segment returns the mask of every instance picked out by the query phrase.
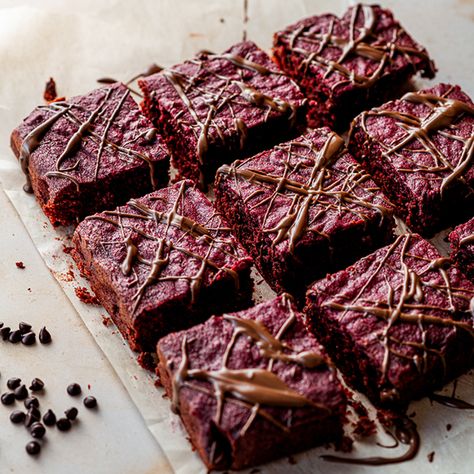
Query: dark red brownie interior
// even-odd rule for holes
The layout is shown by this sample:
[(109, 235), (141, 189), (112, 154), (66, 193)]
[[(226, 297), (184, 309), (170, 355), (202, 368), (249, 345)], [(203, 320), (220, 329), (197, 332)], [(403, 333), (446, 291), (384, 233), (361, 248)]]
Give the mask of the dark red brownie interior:
[(28, 180), (25, 190), (33, 191), (45, 213), (54, 226), (75, 223), (87, 215), (122, 204), (132, 197), (141, 196), (168, 183), (169, 156), (166, 147), (150, 121), (140, 113), (138, 106), (130, 95), (130, 91), (123, 85), (118, 83), (66, 101), (55, 102), (36, 108), (11, 134), (11, 145), (22, 166)]
[(89, 278), (93, 290), (134, 350), (154, 352), (157, 340), (172, 331), (188, 327), (198, 323), (213, 313), (240, 309), (251, 304), (252, 284), (250, 277), (251, 259), (232, 236), (226, 223), (215, 210), (207, 198), (188, 181), (182, 181), (170, 187), (157, 191), (118, 208), (88, 217), (77, 227), (73, 240), (75, 247), (72, 254), (82, 273)]
[(139, 81), (145, 97), (143, 109), (160, 130), (173, 153), (173, 161), (181, 176), (202, 184), (212, 182), (217, 166), (246, 156), (301, 133), (305, 126), (305, 99), (293, 81), (281, 73), (266, 54), (250, 41), (237, 44), (222, 54), (202, 52), (196, 58)]
[(458, 266), (470, 279), (474, 281), (474, 217), (467, 222), (456, 227), (449, 235), (449, 239), (452, 250), (451, 257)]
[(351, 263), (357, 258), (393, 240), (392, 232), (394, 224), (391, 205), (372, 180), (346, 150), (342, 138), (327, 128), (322, 128), (261, 153), (244, 161), (238, 161), (229, 166), (225, 165), (218, 170), (215, 188), (217, 206), (232, 224), (242, 244), (250, 251), (267, 282), (278, 292), (285, 290), (296, 294), (304, 292), (305, 285), (335, 269), (340, 269)]
[(377, 404), (396, 406), (427, 394), (451, 379), (461, 374), (472, 366), (474, 342), (473, 314), (470, 309), (470, 302), (474, 296), (474, 285), (429, 243), (416, 234), (400, 235), (393, 244), (377, 251), (348, 268), (314, 284), (308, 291), (306, 309), (308, 321), (344, 374), (346, 380), (357, 389), (365, 393)]
[(159, 374), (175, 410), (179, 413), (189, 434), (191, 442), (209, 469), (239, 469), (258, 464), (312, 447), (325, 442), (336, 440), (341, 436), (346, 404), (346, 398), (335, 372), (329, 365), (322, 347), (313, 336), (308, 333), (298, 312), (286, 294), (244, 311), (213, 317), (204, 324), (163, 338), (158, 344)]
[(397, 207), (398, 214), (405, 219), (411, 230), (426, 236), (472, 216), (474, 205), (474, 105), (468, 96), (456, 85), (441, 84), (432, 88), (405, 95), (400, 99), (362, 113), (353, 122), (349, 145), (349, 149), (374, 178)]
[(359, 112), (396, 96), (398, 92), (417, 71), (422, 71), (424, 77), (433, 77), (436, 70), (425, 49), (415, 42), (393, 16), (391, 12), (376, 5), (356, 5), (349, 8), (342, 18), (329, 14), (310, 17), (300, 21), (275, 34), (273, 51), (275, 60), (284, 71), (298, 82), (305, 94), (310, 100), (308, 118), (308, 126), (315, 127), (326, 125), (337, 130), (345, 128), (351, 118)]

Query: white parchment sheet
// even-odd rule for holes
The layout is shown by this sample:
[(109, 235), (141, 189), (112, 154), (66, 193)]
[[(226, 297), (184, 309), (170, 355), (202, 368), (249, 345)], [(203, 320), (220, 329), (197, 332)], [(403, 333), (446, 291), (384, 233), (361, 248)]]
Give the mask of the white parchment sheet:
[[(248, 22), (244, 25), (244, 0), (168, 0), (131, 2), (123, 0), (64, 2), (50, 0), (22, 2), (0, 0), (0, 179), (3, 188), (15, 207), (37, 249), (121, 379), (176, 473), (207, 472), (198, 456), (192, 451), (177, 417), (171, 414), (168, 400), (162, 398), (162, 390), (155, 387), (153, 374), (142, 369), (113, 324), (104, 325), (105, 310), (99, 306), (84, 305), (75, 295), (75, 287), (89, 286), (78, 274), (69, 255), (63, 253), (63, 245), (68, 245), (64, 230), (52, 229), (33, 197), (22, 192), (24, 177), (9, 147), (9, 133), (42, 99), (44, 84), (51, 75), (56, 79), (59, 95), (71, 96), (86, 92), (97, 86), (96, 79), (105, 76), (126, 80), (153, 62), (167, 66), (191, 56), (200, 49), (223, 50), (241, 39), (245, 27), (248, 37), (268, 50), (273, 32), (304, 16), (328, 11), (341, 14), (350, 2), (313, 0), (248, 0)], [(393, 9), (404, 26), (430, 51), (440, 69), (436, 81), (458, 82), (472, 97), (474, 93), (474, 2), (466, 0), (419, 2), (391, 0), (383, 3)], [(452, 473), (472, 473), (474, 430), (474, 412), (451, 409), (424, 400), (411, 405), (409, 413), (413, 412), (422, 438), (422, 446), (416, 459), (407, 463), (383, 467), (385, 473), (427, 472)], [(374, 473), (381, 468), (332, 464), (318, 458), (326, 449), (318, 448), (296, 456), (296, 465), (285, 459), (261, 467), (263, 472), (280, 473)], [(355, 444), (354, 456), (370, 455), (395, 456), (405, 448), (389, 450), (376, 447), (374, 437)], [(468, 374), (458, 381), (457, 395), (474, 403), (474, 377)], [(268, 297), (272, 292), (264, 285), (258, 285), (257, 300)], [(433, 463), (428, 462), (427, 455), (435, 451)], [(446, 245), (440, 237), (436, 242), (446, 249)], [(60, 315), (61, 307), (53, 309)], [(378, 441), (387, 441), (383, 435)]]

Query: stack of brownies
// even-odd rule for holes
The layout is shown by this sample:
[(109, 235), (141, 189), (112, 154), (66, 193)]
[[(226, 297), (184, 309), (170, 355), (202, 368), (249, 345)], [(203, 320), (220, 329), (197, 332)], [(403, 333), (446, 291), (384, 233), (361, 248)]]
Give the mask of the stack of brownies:
[[(195, 447), (209, 469), (243, 468), (341, 438), (346, 414), (346, 394), (335, 371), (336, 365), (349, 385), (365, 393), (378, 407), (403, 408), (411, 400), (425, 395), (472, 367), (474, 343), (473, 311), (474, 227), (473, 219), (450, 233), (454, 259), (445, 258), (424, 238), (474, 215), (474, 104), (457, 85), (440, 84), (426, 90), (406, 92), (408, 81), (418, 72), (431, 79), (436, 70), (426, 51), (410, 37), (389, 11), (376, 6), (355, 5), (340, 18), (330, 14), (307, 18), (274, 35), (273, 59), (251, 42), (238, 43), (222, 54), (205, 51), (190, 60), (138, 80), (144, 97), (140, 110), (126, 85), (115, 83), (83, 95), (37, 107), (12, 134), (11, 143), (28, 180), (24, 190), (32, 191), (53, 225), (75, 225), (73, 257), (99, 299), (133, 349), (143, 354), (157, 354), (156, 370)], [(249, 273), (253, 263), (279, 296), (252, 307), (253, 282)], [(395, 216), (402, 219), (415, 234), (394, 235)], [(168, 187), (170, 158), (179, 175)], [(336, 133), (350, 127), (348, 144)], [(214, 203), (203, 193), (213, 189)]]

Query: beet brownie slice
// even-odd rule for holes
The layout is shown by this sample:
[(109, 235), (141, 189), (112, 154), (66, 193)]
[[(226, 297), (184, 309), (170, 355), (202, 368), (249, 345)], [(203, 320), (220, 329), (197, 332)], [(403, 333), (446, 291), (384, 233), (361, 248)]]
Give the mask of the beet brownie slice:
[(208, 469), (240, 469), (265, 462), (340, 438), (346, 409), (346, 397), (334, 370), (329, 364), (322, 346), (304, 327), (302, 315), (297, 312), (289, 295), (283, 295), (244, 311), (213, 317), (203, 324), (182, 332), (171, 334), (160, 340), (157, 350), (159, 359), (158, 370), (162, 382), (172, 402), (174, 411), (179, 413), (192, 442)]
[(227, 225), (205, 196), (188, 181), (183, 181), (130, 202), (112, 211), (107, 211), (87, 217), (76, 229), (73, 239), (75, 250), (71, 253), (82, 273), (89, 278), (93, 290), (134, 350), (154, 353), (158, 339), (172, 331), (182, 329), (201, 322), (213, 313), (236, 310), (249, 306), (252, 298), (252, 283), (250, 277), (251, 258), (232, 236)]
[(406, 234), (398, 237), (393, 244), (381, 249), (362, 259), (352, 266), (316, 283), (308, 290), (306, 312), (309, 324), (320, 338), (350, 385), (367, 394), (374, 403), (389, 406), (403, 405), (428, 393), (472, 367), (474, 342), (473, 314), (470, 310), (470, 303), (474, 296), (474, 285), (429, 243), (416, 234)]
[(138, 106), (130, 95), (130, 91), (122, 84), (118, 83), (104, 88), (97, 89), (85, 95), (37, 107), (11, 134), (11, 145), (27, 177), (25, 191), (34, 193), (42, 209), (53, 225), (67, 225), (76, 223), (87, 215), (106, 209), (111, 209), (133, 197), (137, 197), (164, 186), (168, 183), (169, 156), (166, 146), (149, 120), (141, 114)]
[(405, 219), (411, 230), (427, 236), (470, 217), (474, 208), (474, 105), (468, 96), (457, 86), (441, 84), (432, 88), (404, 95), (401, 99), (387, 103), (380, 107), (362, 113), (354, 120), (351, 131), (349, 149), (375, 179), (396, 206), (398, 214)]
[(173, 162), (182, 177), (189, 178), (204, 187), (213, 180), (217, 167), (269, 147), (274, 144), (302, 133), (305, 127), (305, 99), (294, 82), (279, 71), (267, 55), (251, 42), (244, 42), (235, 45), (221, 55), (203, 51), (195, 58), (138, 81), (145, 97), (142, 108), (162, 133), (173, 155)]
[(313, 128), (326, 125), (337, 130), (343, 130), (357, 113), (395, 97), (413, 75), (420, 71), (424, 77), (434, 78), (435, 68), (426, 50), (414, 41), (393, 16), (391, 12), (376, 5), (358, 5), (349, 8), (342, 18), (329, 14), (310, 17), (302, 20), (275, 34), (273, 50), (274, 58), (279, 66), (298, 83), (309, 100), (308, 125)]
[(321, 128), (245, 160), (222, 166), (218, 171), (215, 185), (216, 205), (232, 224), (238, 238), (253, 256), (259, 269), (270, 285), (278, 292), (285, 290), (296, 294), (304, 292), (304, 286), (330, 271), (343, 268), (358, 258), (393, 240), (393, 227), (392, 206), (372, 180), (346, 150), (342, 138), (327, 128)]
[(449, 239), (452, 251), (451, 256), (452, 259), (456, 264), (470, 279), (474, 281), (474, 217), (467, 222), (456, 227), (449, 235)]

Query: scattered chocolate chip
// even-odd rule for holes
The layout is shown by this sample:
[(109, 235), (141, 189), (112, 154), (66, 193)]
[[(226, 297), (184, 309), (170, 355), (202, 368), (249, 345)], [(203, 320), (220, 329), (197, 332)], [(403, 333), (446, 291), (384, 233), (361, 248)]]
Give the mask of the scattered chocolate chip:
[(52, 410), (50, 408), (45, 414), (43, 417), (43, 421), (46, 426), (53, 426), (55, 423), (56, 425), (56, 416)]
[(57, 99), (56, 84), (53, 78), (50, 78), (47, 83), (46, 82), (45, 89), (43, 95), (44, 100), (49, 103)]
[(9, 342), (16, 344), (16, 343), (20, 342), (21, 338), (21, 334), (20, 330), (13, 330), (15, 331), (11, 331), (8, 337)]
[(2, 327), (0, 330), (0, 335), (3, 340), (7, 340), (9, 337), (11, 331), (10, 327)]
[(25, 334), (31, 331), (32, 327), (31, 325), (25, 322), (20, 322), (19, 325), (19, 329), (21, 333), (21, 334)]
[(16, 377), (14, 377), (7, 380), (7, 387), (11, 390), (13, 390), (17, 388), (21, 383), (21, 379)]
[(46, 432), (46, 430), (43, 424), (39, 422), (36, 422), (31, 425), (30, 429), (30, 433), (33, 438), (39, 439), (43, 438)]
[(14, 410), (10, 415), (10, 421), (15, 424), (17, 424), (22, 423), (25, 419), (26, 415), (23, 411), (19, 410)]
[(51, 335), (47, 329), (45, 328), (47, 327), (44, 327), (40, 330), (39, 335), (39, 340), (42, 344), (46, 344), (50, 343), (52, 339)]
[(36, 340), (36, 336), (34, 332), (29, 332), (23, 335), (22, 334), (21, 340), (22, 344), (27, 345), (31, 345), (35, 344)]
[(29, 397), (25, 399), (24, 404), (27, 409), (28, 409), (34, 406), (34, 407), (38, 408), (39, 406), (39, 400), (35, 397)]
[(91, 396), (88, 396), (84, 398), (83, 403), (85, 407), (91, 409), (96, 407), (97, 405), (97, 401), (95, 397)]
[(23, 384), (22, 384), (14, 390), (14, 395), (16, 400), (23, 400), (27, 398), (28, 396), (28, 391), (25, 385)]
[(9, 405), (13, 404), (15, 400), (15, 396), (13, 392), (7, 392), (3, 394), (2, 394), (0, 398), (2, 404), (5, 405)]
[(34, 378), (32, 381), (30, 386), (29, 389), (34, 392), (42, 390), (44, 387), (44, 383), (41, 379), (37, 378)]
[(38, 422), (41, 418), (41, 414), (37, 407), (31, 407), (28, 411), (26, 415), (25, 421), (24, 423), (26, 427), (30, 427), (34, 422)]
[(451, 424), (447, 424), (446, 427), (447, 431), (450, 431), (452, 429), (452, 425)]
[(3, 328), (4, 324), (3, 322), (0, 322), (0, 328)]
[(32, 441), (28, 443), (25, 448), (28, 454), (32, 455), (36, 455), (40, 453), (41, 449), (41, 448), (40, 444), (36, 441)]
[(78, 409), (74, 407), (71, 408), (65, 411), (66, 418), (72, 421), (76, 419), (78, 414)]
[(82, 390), (79, 384), (75, 383), (71, 383), (67, 388), (67, 393), (71, 396), (76, 396), (81, 394)]
[(60, 418), (57, 422), (56, 424), (58, 429), (61, 431), (68, 431), (71, 427), (71, 421), (67, 418)]

